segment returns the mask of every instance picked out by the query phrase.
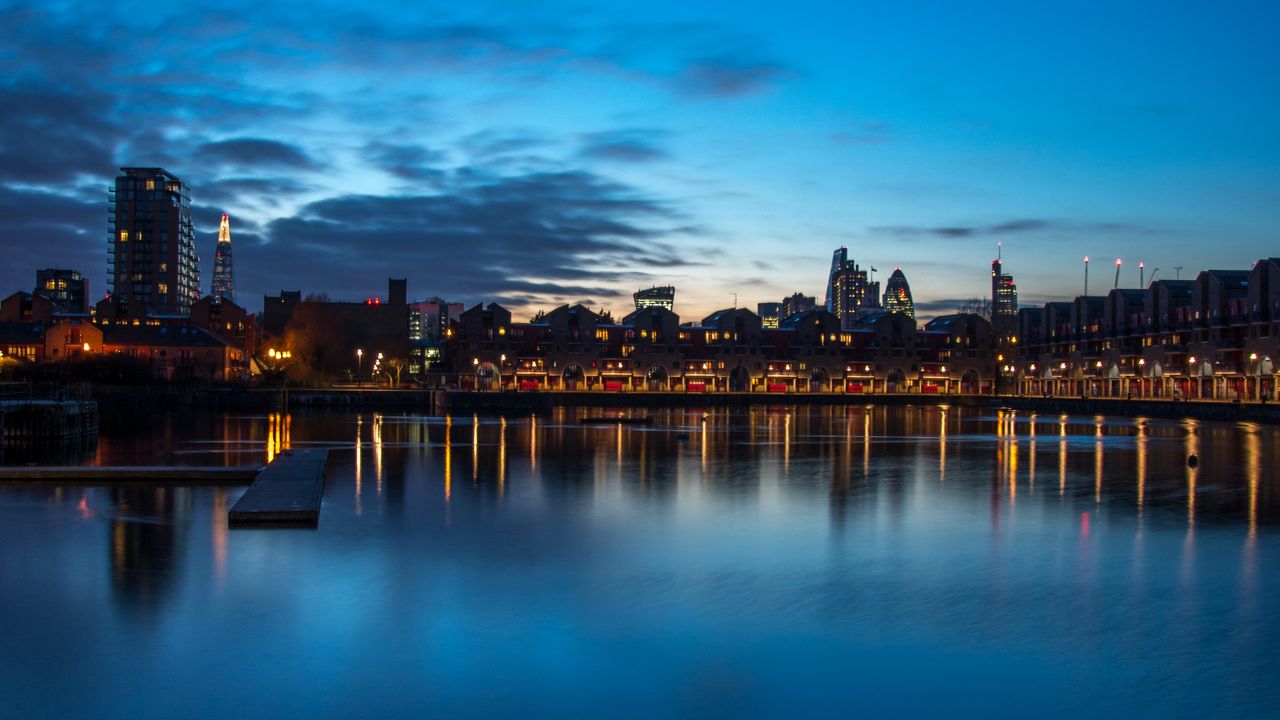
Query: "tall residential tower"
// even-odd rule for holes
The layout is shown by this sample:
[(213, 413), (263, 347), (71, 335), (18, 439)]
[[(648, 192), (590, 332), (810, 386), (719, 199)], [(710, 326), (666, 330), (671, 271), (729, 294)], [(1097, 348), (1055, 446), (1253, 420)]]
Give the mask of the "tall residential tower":
[(144, 306), (151, 312), (163, 314), (188, 314), (191, 306), (200, 296), (199, 269), (191, 217), (189, 189), (179, 178), (161, 168), (128, 167), (122, 170), (109, 194), (108, 291), (118, 306), (136, 303)]
[(211, 294), (216, 298), (224, 298), (235, 303), (235, 288), (231, 240), (229, 225), (229, 216), (224, 212), (220, 222), (217, 243)]
[(855, 261), (848, 259), (846, 248), (842, 247), (834, 252), (827, 285), (826, 304), (827, 310), (838, 317), (843, 327), (850, 327), (861, 310), (878, 308), (880, 304), (879, 283), (869, 281), (868, 272), (859, 267)]

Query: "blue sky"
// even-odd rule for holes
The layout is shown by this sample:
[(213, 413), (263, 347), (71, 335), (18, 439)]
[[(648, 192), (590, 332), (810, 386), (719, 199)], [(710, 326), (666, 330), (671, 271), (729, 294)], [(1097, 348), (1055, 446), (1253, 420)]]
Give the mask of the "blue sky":
[(1116, 256), (1127, 261), (1122, 285), (1137, 286), (1137, 261), (1167, 277), (1208, 267), (1246, 268), (1258, 257), (1275, 255), (1280, 198), (1280, 63), (1275, 3), (1088, 3), (773, 3), (371, 2), (362, 3), (0, 4), (0, 240), (6, 249), (0, 286), (29, 290), (36, 267), (74, 267), (89, 275), (95, 295), (106, 289), (106, 188), (121, 165), (161, 165), (190, 183), (207, 290), (219, 214), (231, 213), (241, 303), (258, 310), (261, 295), (289, 288), (353, 299), (384, 293), (387, 276), (408, 276), (411, 296), (502, 302), (520, 315), (568, 301), (625, 312), (637, 287), (675, 283), (678, 313), (691, 320), (734, 301), (750, 307), (798, 291), (820, 296), (832, 249), (846, 244), (857, 261), (887, 273), (902, 266), (926, 318), (989, 291), (988, 263), (999, 241), (1026, 304), (1079, 293), (1083, 255), (1095, 258), (1093, 288), (1109, 287)]

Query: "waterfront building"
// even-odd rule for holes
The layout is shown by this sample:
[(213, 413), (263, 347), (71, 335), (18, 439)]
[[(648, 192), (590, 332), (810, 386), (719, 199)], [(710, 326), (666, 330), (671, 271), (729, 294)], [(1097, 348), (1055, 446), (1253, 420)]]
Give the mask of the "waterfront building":
[(904, 274), (900, 268), (895, 268), (887, 283), (883, 298), (883, 308), (891, 312), (899, 312), (914, 320), (916, 316), (910, 288)]
[(125, 167), (109, 193), (108, 292), (120, 304), (139, 304), (157, 313), (179, 315), (188, 313), (191, 305), (200, 297), (199, 263), (192, 226), (189, 188), (178, 177), (161, 168)]
[(871, 281), (867, 270), (863, 270), (857, 263), (847, 258), (847, 248), (841, 247), (834, 252), (827, 285), (826, 309), (841, 320), (843, 327), (851, 326), (860, 312), (876, 309), (880, 307), (880, 296), (879, 283)]
[(1024, 308), (1017, 313), (1017, 332), (1005, 346), (1022, 393), (1178, 399), (1256, 400), (1275, 397), (1280, 340), (1280, 259), (1270, 258), (1257, 261), (1251, 270), (1204, 270), (1193, 280), (1157, 280), (1144, 289), (1113, 289), (1106, 297), (1081, 296), (1069, 303), (1052, 302), (1039, 309)]
[(771, 329), (777, 329), (783, 316), (783, 304), (778, 302), (763, 302), (757, 304), (757, 313), (761, 319), (763, 327)]
[(656, 286), (650, 288), (637, 291), (633, 296), (636, 309), (643, 309), (649, 307), (659, 307), (673, 311), (675, 290), (674, 286)]
[(410, 350), (406, 279), (388, 279), (388, 299), (370, 298), (356, 302), (311, 298), (303, 299), (300, 291), (283, 291), (277, 296), (265, 296), (261, 327), (263, 338), (258, 342), (259, 347), (291, 352), (291, 371), (301, 378), (320, 379), (340, 377), (371, 381), (378, 354), (382, 353), (384, 362), (376, 366), (393, 375), (409, 366)]
[(216, 298), (225, 298), (234, 303), (236, 299), (231, 238), (229, 226), (229, 217), (227, 213), (223, 213), (221, 219), (218, 233), (211, 295)]
[(44, 323), (52, 321), (55, 310), (53, 303), (47, 297), (21, 291), (17, 291), (0, 301), (0, 322), (7, 322)]
[(88, 282), (78, 271), (63, 269), (50, 268), (36, 270), (36, 283), (33, 294), (47, 298), (53, 305), (54, 311), (60, 313), (88, 314)]
[(120, 353), (145, 361), (158, 379), (224, 381), (242, 377), (247, 364), (247, 357), (242, 350), (207, 330), (190, 326), (174, 327), (126, 324), (101, 326), (101, 350), (106, 353)]

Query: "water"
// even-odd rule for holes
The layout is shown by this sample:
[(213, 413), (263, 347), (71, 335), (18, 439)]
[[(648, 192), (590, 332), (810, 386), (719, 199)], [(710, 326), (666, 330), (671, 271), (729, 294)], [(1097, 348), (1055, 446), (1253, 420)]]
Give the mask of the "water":
[(582, 427), (573, 410), (542, 418), (417, 417), (341, 414), (155, 416), (108, 422), (92, 462), (240, 465), (260, 462), (283, 447), (331, 446), (332, 462), (318, 531), (226, 530), (225, 514), (244, 488), (0, 487), (0, 693), (5, 717), (747, 717), (1274, 717), (1280, 664), (1280, 498), (1280, 429), (1268, 426), (1002, 414), (957, 408), (807, 408), (659, 412), (655, 427)]

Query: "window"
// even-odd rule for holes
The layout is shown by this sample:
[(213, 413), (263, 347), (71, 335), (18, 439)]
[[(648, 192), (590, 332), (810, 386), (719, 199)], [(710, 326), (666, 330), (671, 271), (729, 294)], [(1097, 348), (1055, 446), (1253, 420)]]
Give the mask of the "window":
[(126, 230), (121, 230), (119, 236), (121, 242), (127, 242), (129, 239), (129, 232)]
[(155, 183), (154, 179), (148, 179), (146, 182), (145, 189), (148, 191), (155, 191)]

